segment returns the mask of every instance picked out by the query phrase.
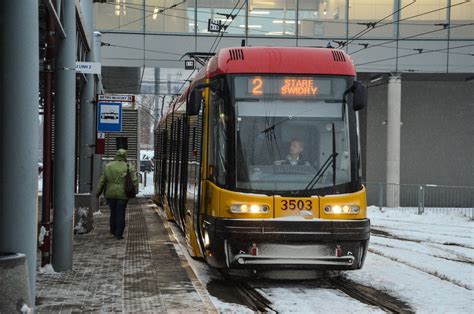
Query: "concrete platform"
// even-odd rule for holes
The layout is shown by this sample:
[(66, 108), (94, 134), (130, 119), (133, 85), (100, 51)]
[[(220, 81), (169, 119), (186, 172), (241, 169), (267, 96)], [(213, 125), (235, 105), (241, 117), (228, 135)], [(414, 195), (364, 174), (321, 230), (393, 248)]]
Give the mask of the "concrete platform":
[(101, 214), (94, 215), (94, 229), (90, 234), (74, 235), (74, 244), (73, 271), (55, 274), (38, 274), (37, 281), (36, 312), (126, 312), (217, 313), (205, 289), (197, 279), (185, 259), (177, 253), (178, 245), (168, 234), (164, 223), (155, 206), (150, 200), (137, 198), (128, 204), (126, 229), (123, 240), (116, 240), (109, 232), (108, 220), (109, 208), (101, 207)]

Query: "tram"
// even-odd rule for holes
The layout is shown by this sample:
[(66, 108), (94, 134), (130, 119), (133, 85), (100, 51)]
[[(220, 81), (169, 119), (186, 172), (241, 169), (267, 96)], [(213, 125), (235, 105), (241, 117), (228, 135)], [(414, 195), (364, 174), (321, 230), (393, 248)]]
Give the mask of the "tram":
[(216, 53), (197, 74), (184, 94), (174, 101), (155, 129), (155, 199), (164, 209), (168, 218), (175, 221), (184, 232), (189, 253), (194, 257), (202, 257), (213, 267), (224, 269), (273, 269), (350, 270), (362, 268), (366, 254), (370, 233), (370, 222), (367, 216), (366, 191), (361, 182), (361, 161), (357, 111), (363, 108), (367, 101), (367, 88), (357, 80), (354, 66), (350, 57), (342, 51), (322, 48), (276, 47), (238, 47), (223, 49)]

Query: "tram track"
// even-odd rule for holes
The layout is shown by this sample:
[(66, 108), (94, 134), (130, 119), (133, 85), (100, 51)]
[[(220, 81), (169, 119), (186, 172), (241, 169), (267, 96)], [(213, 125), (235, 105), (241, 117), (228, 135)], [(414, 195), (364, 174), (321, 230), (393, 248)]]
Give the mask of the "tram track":
[(371, 287), (362, 285), (349, 280), (341, 276), (336, 277), (331, 277), (327, 278), (328, 285), (333, 288), (343, 292), (352, 298), (366, 304), (378, 307), (383, 310), (390, 313), (415, 313), (415, 311), (406, 303), (386, 293)]
[[(456, 243), (444, 243), (438, 242), (417, 240), (400, 237), (383, 230), (371, 228), (371, 234), (377, 237), (397, 240), (405, 242), (412, 242), (417, 244), (421, 244), (435, 249), (442, 250), (456, 257), (454, 258), (449, 258), (441, 256), (433, 255), (431, 256), (435, 257), (440, 258), (452, 261), (470, 264), (474, 264), (474, 261), (466, 255), (458, 252), (454, 250), (446, 248), (446, 246), (452, 246), (464, 249), (470, 250), (474, 248), (464, 245)], [(376, 244), (382, 246), (382, 244)], [(384, 246), (391, 247), (386, 245)]]
[[(278, 313), (278, 311), (269, 298), (263, 295), (257, 290), (263, 290), (277, 288), (283, 286), (288, 288), (297, 289), (304, 294), (310, 289), (337, 290), (342, 292), (350, 298), (362, 303), (379, 308), (389, 313), (416, 313), (407, 303), (394, 297), (383, 291), (378, 290), (372, 287), (366, 286), (359, 284), (339, 275), (325, 275), (321, 278), (313, 280), (306, 280), (293, 284), (289, 281), (260, 280), (256, 281), (250, 278), (248, 282), (241, 279), (236, 279), (230, 276), (223, 274), (223, 280), (227, 286), (232, 286), (233, 290), (224, 292), (228, 295), (231, 294), (239, 298), (239, 304), (245, 305), (250, 309), (257, 312), (272, 313)], [(278, 298), (278, 296), (270, 294), (270, 296)]]
[[(423, 254), (427, 256), (433, 257), (459, 263), (469, 264), (470, 265), (474, 265), (474, 260), (471, 259), (461, 255), (454, 253), (449, 253), (453, 255), (457, 258), (452, 258), (430, 253), (424, 252)], [(402, 250), (408, 252), (419, 253), (419, 251), (415, 249), (405, 248), (407, 247), (401, 247), (393, 245), (377, 243), (376, 243), (371, 242), (371, 247), (381, 247), (385, 248)], [(427, 246), (440, 250), (440, 248), (435, 247), (431, 246), (427, 242)]]
[(464, 244), (448, 242), (441, 242), (422, 240), (412, 239), (395, 235), (387, 231), (371, 227), (371, 234), (375, 236), (392, 239), (409, 242), (430, 244), (448, 246), (454, 246), (469, 249), (474, 249), (474, 247)]
[(369, 252), (383, 257), (388, 259), (394, 262), (396, 262), (417, 270), (424, 273), (435, 277), (444, 281), (450, 282), (450, 283), (460, 287), (471, 291), (473, 289), (472, 288), (465, 284), (457, 281), (457, 280), (451, 278), (436, 271), (430, 271), (409, 263), (398, 258), (391, 256), (389, 256), (385, 254), (380, 251), (373, 248), (369, 248)]
[(246, 281), (239, 279), (233, 277), (223, 272), (220, 272), (227, 285), (233, 287), (237, 295), (241, 297), (242, 304), (253, 310), (258, 312), (269, 313), (278, 313), (275, 309), (272, 302), (265, 296), (261, 293), (257, 291), (257, 288), (250, 286)]

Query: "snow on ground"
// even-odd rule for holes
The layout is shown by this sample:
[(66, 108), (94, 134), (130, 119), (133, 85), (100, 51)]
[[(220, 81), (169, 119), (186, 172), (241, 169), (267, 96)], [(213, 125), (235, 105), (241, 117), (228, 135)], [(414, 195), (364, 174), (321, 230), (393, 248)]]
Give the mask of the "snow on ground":
[[(139, 185), (139, 192), (136, 196), (149, 196), (153, 195), (154, 191), (153, 172), (140, 172), (142, 179)], [(146, 183), (145, 181), (146, 178)]]
[[(396, 209), (385, 209), (381, 212), (378, 207), (370, 207), (368, 211), (374, 233), (371, 236), (368, 255), (362, 270), (344, 272), (343, 276), (357, 283), (380, 290), (407, 303), (418, 313), (474, 313), (474, 236), (473, 221), (466, 217), (454, 215), (425, 213), (420, 215), (400, 211)], [(274, 309), (281, 313), (375, 313), (382, 312), (377, 308), (361, 303), (336, 290), (319, 287), (317, 281), (306, 280), (302, 281), (276, 281), (258, 289), (273, 302)], [(200, 261), (192, 259), (186, 252), (187, 259), (205, 287), (220, 275)], [(225, 302), (211, 295), (211, 299), (219, 312), (248, 313), (249, 309), (244, 306)], [(172, 226), (176, 235), (181, 236), (176, 226)]]
[(419, 313), (472, 313), (474, 309), (474, 241), (473, 221), (461, 216), (425, 213), (421, 215), (400, 212), (395, 209), (386, 209), (382, 212), (376, 207), (369, 207), (369, 214), (373, 229), (390, 233), (386, 235), (372, 234), (367, 258), (363, 270), (346, 273), (346, 277), (359, 283), (386, 291), (391, 295), (407, 302)]

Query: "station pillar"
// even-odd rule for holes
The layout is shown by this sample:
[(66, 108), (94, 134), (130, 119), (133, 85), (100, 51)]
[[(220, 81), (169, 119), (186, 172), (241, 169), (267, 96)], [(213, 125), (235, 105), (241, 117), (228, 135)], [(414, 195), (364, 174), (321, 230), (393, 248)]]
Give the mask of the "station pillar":
[(387, 149), (386, 172), (386, 179), (387, 187), (386, 191), (387, 207), (399, 207), (400, 203), (400, 145), (401, 123), (401, 75), (397, 73), (389, 76), (388, 87), (387, 116)]
[[(95, 91), (95, 79), (94, 74), (85, 74), (86, 79), (81, 87), (80, 110), (80, 147), (79, 178), (79, 193), (90, 193), (92, 188), (92, 157), (94, 152), (95, 136), (94, 119), (95, 113), (94, 109)], [(95, 48), (93, 27), (94, 23), (93, 16), (93, 5), (92, 0), (83, 0), (81, 3), (85, 24), (84, 26), (91, 40), (90, 43), (90, 50), (86, 56), (86, 61), (90, 62), (94, 62), (94, 52)]]
[[(39, 122), (39, 103), (38, 99), (39, 87), (39, 37), (38, 33), (39, 25), (38, 3), (33, 1), (25, 1), (5, 0), (0, 2), (0, 140), (0, 255), (11, 253), (20, 253), (26, 255), (30, 294), (32, 299), (27, 305), (31, 308), (34, 304), (36, 273), (37, 245), (38, 178), (39, 136), (38, 132)], [(8, 284), (0, 281), (0, 286)]]
[(75, 144), (76, 74), (75, 70), (76, 54), (76, 30), (75, 1), (63, 1), (63, 26), (67, 37), (59, 39), (57, 43), (57, 50), (55, 84), (56, 89), (55, 100), (55, 139), (54, 180), (54, 215), (52, 259), (54, 269), (60, 272), (72, 269), (73, 225), (75, 181)]

